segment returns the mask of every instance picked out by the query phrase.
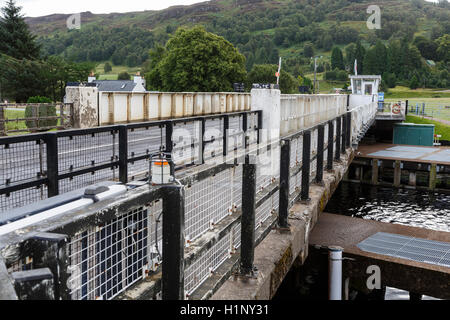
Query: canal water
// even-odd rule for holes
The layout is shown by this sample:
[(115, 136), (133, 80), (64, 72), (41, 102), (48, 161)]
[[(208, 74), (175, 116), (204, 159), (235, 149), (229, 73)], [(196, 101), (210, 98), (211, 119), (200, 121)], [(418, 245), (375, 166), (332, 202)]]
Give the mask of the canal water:
[(450, 232), (450, 194), (422, 191), (424, 190), (401, 189), (378, 187), (347, 182), (342, 182), (332, 197), (324, 211), (330, 213), (339, 214), (384, 222), (401, 224), (410, 226), (430, 229), (440, 231)]
[[(342, 181), (324, 211), (330, 213), (356, 217), (390, 223), (395, 223), (441, 231), (450, 232), (450, 194), (422, 191), (410, 189), (401, 189), (382, 187), (377, 187)], [(292, 270), (279, 290), (275, 299), (324, 300), (328, 299), (328, 275), (327, 256), (311, 253), (304, 265), (296, 270)], [(409, 293), (398, 289), (388, 287), (384, 295), (384, 300), (409, 300)], [(379, 293), (375, 293), (375, 296), (365, 295), (354, 291), (352, 300), (366, 300), (379, 299)], [(435, 300), (431, 297), (423, 296), (423, 300)]]

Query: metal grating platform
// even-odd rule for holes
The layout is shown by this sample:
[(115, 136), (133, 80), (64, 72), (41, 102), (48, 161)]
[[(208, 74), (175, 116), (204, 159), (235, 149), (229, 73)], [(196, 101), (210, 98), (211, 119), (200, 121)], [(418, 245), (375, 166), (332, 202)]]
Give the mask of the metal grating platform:
[(416, 238), (394, 234), (379, 232), (361, 242), (356, 246), (363, 251), (374, 253), (426, 263), (448, 267), (450, 267), (450, 242), (441, 242)]

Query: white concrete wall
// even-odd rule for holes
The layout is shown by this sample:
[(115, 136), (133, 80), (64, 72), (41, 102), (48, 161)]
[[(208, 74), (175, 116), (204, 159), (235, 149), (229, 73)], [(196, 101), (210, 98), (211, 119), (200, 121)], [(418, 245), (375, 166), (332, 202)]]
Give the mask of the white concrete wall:
[(73, 103), (74, 106), (73, 109), (74, 128), (78, 128), (82, 129), (87, 128), (98, 126), (99, 122), (98, 102), (98, 89), (95, 87), (66, 87), (66, 99), (67, 103)]
[(315, 126), (320, 123), (333, 119), (347, 111), (347, 95), (341, 95), (337, 94), (325, 95), (321, 94), (317, 95), (299, 95), (281, 95), (281, 104), (280, 135), (284, 136), (297, 131)]
[(187, 117), (220, 113), (246, 111), (250, 110), (250, 103), (251, 99), (250, 94), (246, 93), (171, 93), (149, 92), (142, 93), (114, 92), (99, 92), (99, 99), (98, 110), (99, 116), (98, 125), (105, 125), (121, 123), (145, 121), (158, 120)]

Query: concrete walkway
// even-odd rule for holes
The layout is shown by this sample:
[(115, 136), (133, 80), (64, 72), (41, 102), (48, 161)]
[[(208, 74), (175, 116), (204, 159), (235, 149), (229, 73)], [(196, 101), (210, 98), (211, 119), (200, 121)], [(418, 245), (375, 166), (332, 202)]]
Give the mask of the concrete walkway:
[(368, 267), (375, 265), (380, 267), (382, 283), (388, 286), (398, 288), (412, 292), (416, 292), (443, 299), (450, 299), (450, 268), (444, 266), (404, 259), (360, 250), (357, 246), (360, 242), (379, 232), (383, 232), (443, 242), (450, 242), (450, 233), (426, 229), (362, 219), (335, 214), (322, 213), (310, 236), (310, 245), (318, 247), (338, 246), (343, 248), (345, 257), (353, 258), (355, 260), (345, 260), (344, 267), (344, 276), (353, 279), (366, 279), (371, 275), (366, 272)]

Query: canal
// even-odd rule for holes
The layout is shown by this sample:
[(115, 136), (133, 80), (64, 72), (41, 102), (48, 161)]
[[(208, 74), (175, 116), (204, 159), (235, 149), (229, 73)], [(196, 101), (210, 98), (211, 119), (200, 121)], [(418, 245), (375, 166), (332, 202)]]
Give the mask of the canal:
[[(349, 182), (341, 182), (324, 211), (329, 213), (374, 220), (382, 222), (399, 224), (441, 231), (450, 232), (450, 194), (410, 189), (400, 189), (385, 187), (378, 187)], [(323, 300), (328, 299), (328, 256), (311, 248), (308, 258), (303, 266), (292, 268), (274, 299)], [(355, 287), (350, 296), (350, 300), (376, 300), (380, 299), (393, 300), (409, 300), (409, 294), (404, 291), (388, 287), (385, 292), (376, 290), (372, 293), (364, 292)], [(434, 299), (424, 295), (423, 300)]]

